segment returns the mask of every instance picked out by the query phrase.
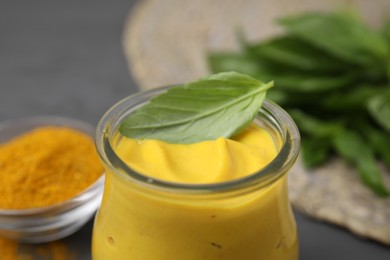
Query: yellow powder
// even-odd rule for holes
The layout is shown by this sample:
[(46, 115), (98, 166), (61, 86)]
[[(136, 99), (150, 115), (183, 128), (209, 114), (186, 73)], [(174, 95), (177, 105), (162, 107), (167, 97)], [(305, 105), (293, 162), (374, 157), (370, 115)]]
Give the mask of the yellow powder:
[(0, 244), (1, 260), (19, 260), (17, 253), (18, 244), (12, 241), (0, 238)]
[(58, 242), (53, 242), (46, 245), (42, 245), (37, 247), (36, 252), (37, 255), (43, 257), (47, 257), (45, 258), (46, 260), (48, 256), (50, 258), (48, 259), (59, 260), (71, 260), (75, 259), (75, 254), (71, 252), (67, 246), (63, 243), (56, 241)]
[(51, 205), (62, 202), (78, 194), (84, 190), (99, 178), (103, 172), (103, 168), (96, 153), (94, 143), (91, 137), (78, 131), (65, 127), (56, 127), (48, 126), (35, 129), (20, 136), (0, 146), (0, 209), (22, 209), (40, 207)]
[(35, 259), (60, 260), (71, 260), (75, 259), (75, 253), (70, 250), (63, 242), (58, 241), (45, 244), (38, 245), (34, 245), (20, 244), (18, 242), (0, 238), (0, 260), (31, 260)]

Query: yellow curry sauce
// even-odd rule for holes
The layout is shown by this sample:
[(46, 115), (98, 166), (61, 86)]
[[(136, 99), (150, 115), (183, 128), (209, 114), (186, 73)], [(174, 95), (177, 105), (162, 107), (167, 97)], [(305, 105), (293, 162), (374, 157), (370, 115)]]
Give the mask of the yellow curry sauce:
[[(296, 226), (287, 197), (286, 175), (270, 185), (259, 190), (238, 196), (215, 197), (211, 196), (199, 200), (177, 194), (162, 195), (158, 192), (142, 190), (116, 173), (108, 172), (103, 202), (95, 224), (93, 239), (93, 260), (125, 259), (161, 260), (163, 256), (169, 255), (170, 260), (228, 259), (298, 260)], [(220, 138), (214, 141), (209, 141), (187, 145), (170, 144), (155, 140), (140, 141), (122, 138), (116, 146), (116, 152), (121, 159), (135, 170), (151, 177), (179, 183), (212, 183), (228, 181), (254, 173), (265, 166), (276, 156), (278, 148), (269, 132), (253, 124), (240, 134), (231, 139)]]

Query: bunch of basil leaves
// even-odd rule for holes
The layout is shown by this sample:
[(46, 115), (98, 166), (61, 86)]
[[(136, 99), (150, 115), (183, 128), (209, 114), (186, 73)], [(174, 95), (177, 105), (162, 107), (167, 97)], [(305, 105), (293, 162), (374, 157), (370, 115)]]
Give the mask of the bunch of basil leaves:
[(390, 192), (384, 184), (382, 175), (377, 165), (378, 160), (383, 161), (390, 169), (390, 23), (386, 23), (379, 29), (374, 29), (369, 26), (356, 14), (349, 12), (345, 13), (306, 13), (296, 16), (283, 18), (278, 21), (285, 30), (285, 34), (264, 42), (251, 43), (241, 39), (242, 47), (240, 52), (211, 53), (208, 58), (210, 67), (213, 72), (236, 71), (248, 74), (265, 82), (275, 80), (275, 88), (269, 90), (267, 97), (284, 107), (296, 122), (302, 134), (302, 156), (305, 166), (309, 168), (318, 166), (326, 162), (333, 153), (339, 155), (356, 168), (362, 181), (379, 196), (389, 196)]

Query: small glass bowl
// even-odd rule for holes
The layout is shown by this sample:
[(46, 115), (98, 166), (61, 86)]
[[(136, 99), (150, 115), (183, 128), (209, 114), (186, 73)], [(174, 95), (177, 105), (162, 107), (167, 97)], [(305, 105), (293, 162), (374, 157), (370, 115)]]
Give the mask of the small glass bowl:
[[(80, 194), (64, 202), (50, 206), (37, 208), (12, 210), (0, 209), (0, 237), (17, 240), (21, 242), (32, 243), (39, 243), (53, 241), (70, 235), (80, 229), (86, 222), (90, 220), (100, 205), (103, 192), (104, 177), (103, 172), (101, 177)], [(84, 122), (78, 120), (60, 117), (48, 116), (41, 116), (4, 123), (0, 125), (0, 144), (8, 140), (40, 126), (65, 126), (85, 133), (93, 137), (95, 129), (94, 127)]]

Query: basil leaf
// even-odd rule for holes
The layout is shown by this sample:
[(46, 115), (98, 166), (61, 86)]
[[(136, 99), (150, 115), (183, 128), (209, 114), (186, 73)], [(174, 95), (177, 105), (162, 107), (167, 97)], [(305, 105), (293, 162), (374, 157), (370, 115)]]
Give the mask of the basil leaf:
[(299, 92), (291, 91), (284, 89), (282, 89), (279, 85), (277, 86), (279, 87), (270, 89), (271, 90), (267, 92), (267, 98), (282, 106), (286, 108), (286, 109), (290, 107), (290, 108), (299, 106), (300, 109), (306, 110), (307, 108), (311, 110), (312, 106), (313, 100), (318, 99), (319, 94), (315, 92), (307, 92), (303, 93)]
[(313, 168), (318, 166), (324, 163), (328, 158), (328, 157), (330, 150), (329, 140), (327, 139), (313, 138), (307, 137), (303, 139), (302, 138), (301, 147), (302, 157), (303, 163), (306, 168)]
[(380, 94), (376, 95), (368, 100), (368, 104), (367, 104), (370, 114), (375, 121), (385, 129), (390, 132), (390, 91), (388, 91), (388, 92), (384, 94)]
[(302, 40), (289, 36), (276, 38), (264, 43), (254, 45), (247, 44), (247, 49), (250, 54), (262, 59), (267, 59), (296, 69), (314, 71), (312, 70), (325, 72), (334, 71), (344, 71), (347, 64), (331, 56), (327, 53)]
[(345, 91), (341, 91), (330, 93), (327, 98), (323, 100), (322, 105), (325, 108), (329, 111), (342, 111), (346, 112), (351, 111), (351, 112), (355, 111), (366, 111), (366, 106), (365, 106), (370, 98), (378, 94), (384, 93), (385, 88), (380, 86), (366, 85), (362, 85), (356, 87), (346, 95)]
[[(276, 83), (279, 89), (287, 90), (292, 92), (311, 93), (327, 91), (343, 88), (347, 86), (355, 81), (355, 75), (351, 74), (343, 74), (335, 76), (314, 75), (308, 74), (296, 73), (292, 73), (286, 72), (282, 72), (278, 74), (275, 74), (271, 77), (277, 79)], [(260, 72), (258, 75), (262, 78), (268, 78)]]
[(290, 115), (297, 124), (301, 132), (316, 138), (324, 139), (325, 138), (331, 138), (344, 130), (344, 126), (339, 123), (335, 122), (328, 122), (307, 114), (297, 109), (292, 110), (288, 110)]
[(302, 15), (284, 18), (279, 21), (287, 30), (291, 34), (332, 54), (347, 62), (351, 62), (357, 64), (367, 67), (379, 62), (385, 63), (389, 55), (387, 45), (382, 35), (374, 31), (364, 24), (361, 20), (350, 14), (342, 14), (334, 13), (330, 14), (320, 13), (310, 13)]
[(390, 195), (390, 193), (384, 184), (381, 173), (376, 163), (374, 155), (372, 149), (364, 140), (360, 135), (355, 132), (348, 130), (338, 132), (335, 136), (333, 140), (333, 144), (337, 152), (346, 160), (357, 167), (359, 175), (362, 181), (374, 191), (377, 195), (382, 196), (386, 196)]
[(390, 167), (390, 140), (385, 132), (381, 131), (370, 126), (366, 124), (364, 129), (365, 131), (364, 132), (368, 138), (369, 141), (374, 150), (384, 162), (389, 169)]
[(257, 62), (245, 54), (237, 53), (213, 53), (208, 56), (208, 64), (211, 71), (216, 72), (235, 71), (243, 73), (250, 75), (256, 75), (259, 70), (259, 66)]
[(273, 79), (277, 79), (276, 83), (279, 89), (286, 90), (293, 92), (300, 92), (304, 93), (313, 92), (320, 92), (330, 90), (343, 88), (356, 80), (356, 75), (352, 73), (346, 73), (338, 75), (317, 75), (313, 73), (308, 74), (298, 70), (287, 67), (265, 59), (255, 60), (246, 54), (236, 54), (216, 53), (209, 56), (209, 66), (213, 72), (220, 72), (233, 70), (250, 75), (256, 78), (260, 78), (266, 81), (270, 81)]
[(388, 42), (389, 46), (390, 44), (390, 19), (386, 20), (388, 21), (385, 21), (381, 29), (381, 31), (384, 36)]
[(266, 94), (266, 90), (273, 86), (273, 82), (265, 84), (251, 77), (235, 72), (227, 72), (213, 75), (195, 82), (171, 88), (166, 92), (154, 98), (149, 102), (135, 111), (121, 124), (119, 129), (122, 134), (130, 138), (139, 139), (157, 139), (172, 143), (180, 143), (185, 144), (217, 139), (221, 137), (228, 138), (240, 132), (252, 121), (259, 111)]

